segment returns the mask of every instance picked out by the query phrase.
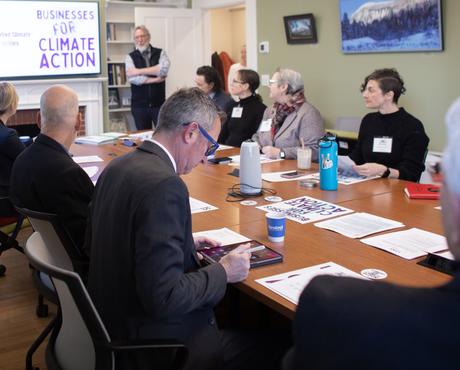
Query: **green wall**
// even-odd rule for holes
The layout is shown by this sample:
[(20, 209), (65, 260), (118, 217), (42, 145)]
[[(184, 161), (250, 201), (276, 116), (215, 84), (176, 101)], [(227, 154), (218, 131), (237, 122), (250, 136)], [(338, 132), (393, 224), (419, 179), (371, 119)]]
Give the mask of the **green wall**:
[[(432, 53), (394, 53), (345, 55), (341, 53), (341, 40), (339, 18), (339, 0), (258, 0), (257, 5), (257, 42), (270, 41), (270, 54), (258, 54), (258, 73), (263, 74), (271, 74), (279, 65), (299, 71), (304, 79), (307, 99), (319, 109), (325, 120), (328, 128), (333, 127), (336, 117), (360, 117), (368, 112), (363, 103), (359, 88), (364, 77), (375, 69), (385, 67), (395, 67), (404, 78), (407, 91), (400, 99), (399, 104), (423, 122), (430, 140), (430, 150), (442, 150), (445, 142), (444, 117), (448, 106), (460, 93), (460, 23), (457, 19), (460, 15), (460, 0), (443, 0), (444, 51)], [(318, 39), (318, 44), (288, 45), (286, 41), (283, 20), (283, 16), (313, 12), (315, 17)], [(260, 89), (265, 102), (269, 102), (268, 89), (264, 87)]]

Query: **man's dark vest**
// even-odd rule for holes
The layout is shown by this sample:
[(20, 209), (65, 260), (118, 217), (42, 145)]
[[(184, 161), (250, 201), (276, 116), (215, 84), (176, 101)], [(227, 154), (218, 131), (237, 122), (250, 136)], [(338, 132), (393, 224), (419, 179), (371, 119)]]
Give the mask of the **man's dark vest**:
[[(160, 107), (165, 100), (165, 82), (160, 83), (137, 85), (131, 84), (131, 90), (132, 96), (131, 103), (132, 107)], [(136, 50), (129, 54), (136, 68), (147, 68), (145, 60), (140, 51)], [(155, 48), (150, 45), (151, 51), (150, 66), (158, 65), (162, 49)]]

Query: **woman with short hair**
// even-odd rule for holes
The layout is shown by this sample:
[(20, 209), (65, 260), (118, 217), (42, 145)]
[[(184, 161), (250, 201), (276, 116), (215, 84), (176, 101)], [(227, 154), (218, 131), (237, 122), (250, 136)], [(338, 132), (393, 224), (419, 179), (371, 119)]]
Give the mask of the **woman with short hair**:
[(324, 135), (324, 122), (318, 110), (311, 104), (306, 99), (304, 95), (304, 84), (300, 73), (289, 69), (278, 68), (274, 73), (270, 82), (270, 96), (274, 102), (272, 106), (266, 109), (261, 123), (256, 134), (253, 135), (253, 140), (257, 142), (261, 148), (263, 154), (271, 158), (284, 158), (293, 159), (297, 158), (297, 149), (303, 145), (312, 149), (312, 158), (317, 161), (318, 155), (318, 140)]
[(424, 162), (429, 141), (422, 123), (403, 108), (398, 106), (399, 97), (406, 92), (403, 80), (396, 69), (385, 68), (376, 70), (365, 78), (361, 88), (366, 107), (372, 109), (377, 109), (377, 112), (367, 114), (363, 119), (360, 127), (357, 144), (349, 156), (355, 163), (353, 169), (359, 174), (365, 176), (376, 176), (396, 178), (412, 181), (418, 181), (425, 167)]

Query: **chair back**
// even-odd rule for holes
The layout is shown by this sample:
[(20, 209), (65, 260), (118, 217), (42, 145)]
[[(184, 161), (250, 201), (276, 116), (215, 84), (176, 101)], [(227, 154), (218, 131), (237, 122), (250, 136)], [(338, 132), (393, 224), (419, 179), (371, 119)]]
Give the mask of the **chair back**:
[(67, 270), (75, 271), (81, 274), (83, 269), (87, 268), (88, 263), (88, 259), (75, 244), (56, 214), (34, 211), (24, 208), (15, 207), (17, 211), (28, 218), (34, 230), (40, 232), (42, 238), (50, 251), (51, 262)]
[(361, 122), (361, 118), (357, 117), (337, 117), (335, 123), (334, 130), (345, 131), (354, 132), (358, 133), (359, 131), (360, 126)]
[(54, 343), (50, 342), (53, 360), (58, 364), (59, 368), (67, 370), (96, 369), (112, 369), (114, 365), (114, 356), (110, 351), (97, 355), (98, 360), (96, 365), (96, 344), (107, 344), (111, 339), (79, 275), (70, 269), (71, 265), (69, 259), (62, 258), (62, 252), (59, 258), (54, 255), (56, 249), (49, 246), (40, 233), (35, 231), (26, 243), (25, 252), (30, 262), (36, 269), (50, 275), (58, 295), (62, 318), (61, 326), (55, 330)]

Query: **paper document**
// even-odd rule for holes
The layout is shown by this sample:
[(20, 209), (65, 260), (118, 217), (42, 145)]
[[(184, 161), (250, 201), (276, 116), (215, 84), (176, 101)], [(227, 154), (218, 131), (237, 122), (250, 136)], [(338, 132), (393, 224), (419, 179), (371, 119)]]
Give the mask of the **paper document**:
[(267, 212), (285, 213), (287, 219), (303, 224), (304, 224), (342, 215), (353, 212), (353, 210), (317, 199), (306, 196), (296, 198), (280, 202), (257, 207), (257, 208)]
[[(260, 160), (261, 164), (265, 164), (266, 163), (282, 161), (284, 159), (271, 159), (265, 155), (263, 154), (260, 155)], [(240, 164), (240, 155), (229, 156), (232, 160), (232, 162), (228, 164), (231, 166), (239, 166)]]
[(100, 135), (105, 136), (106, 136), (114, 138), (118, 138), (123, 137), (128, 135), (127, 133), (113, 132), (107, 132)]
[(368, 213), (361, 212), (359, 213), (355, 213), (325, 221), (315, 223), (315, 226), (334, 231), (350, 238), (359, 238), (379, 232), (396, 228), (402, 227), (405, 225), (397, 221), (396, 221), (373, 215)]
[(98, 145), (114, 141), (115, 138), (113, 137), (102, 135), (96, 135), (92, 136), (82, 136), (78, 137), (75, 139), (75, 143), (79, 144), (83, 144)]
[(455, 259), (454, 255), (449, 251), (445, 251), (443, 252), (433, 253), (436, 255), (445, 258), (449, 260), (454, 261)]
[(367, 279), (355, 272), (333, 262), (325, 263), (281, 274), (271, 276), (256, 280), (256, 282), (271, 290), (297, 305), (301, 294), (304, 289), (314, 277), (322, 275), (330, 275), (344, 277), (352, 277), (367, 280)]
[(222, 228), (220, 229), (210, 230), (192, 233), (194, 237), (205, 236), (221, 243), (221, 245), (227, 245), (239, 243), (243, 243), (249, 241), (250, 239), (227, 228)]
[(132, 139), (135, 139), (143, 141), (152, 139), (152, 138), (154, 131), (152, 130), (150, 131), (142, 132), (131, 134), (128, 136)]
[(90, 178), (94, 176), (98, 171), (99, 168), (96, 166), (89, 166), (87, 167), (82, 167), (82, 168), (87, 174)]
[(191, 212), (192, 214), (197, 213), (209, 211), (213, 210), (217, 210), (218, 208), (212, 205), (208, 204), (204, 202), (191, 197), (189, 197)]
[(373, 246), (409, 260), (426, 255), (427, 252), (432, 253), (442, 251), (448, 248), (446, 240), (444, 236), (433, 233), (416, 228), (412, 228), (408, 230), (390, 233), (364, 239), (361, 239), (361, 242)]
[[(338, 183), (344, 185), (349, 185), (358, 183), (370, 180), (377, 178), (381, 178), (379, 176), (375, 176), (367, 177), (356, 174), (352, 174), (348, 173), (347, 174), (341, 173), (341, 171), (339, 168), (338, 177)], [(309, 177), (313, 179), (320, 180), (319, 173), (314, 173), (309, 176)]]
[(103, 159), (98, 156), (94, 155), (95, 156), (75, 156), (71, 158), (75, 161), (75, 162), (79, 164), (88, 163), (103, 162)]
[(261, 176), (263, 180), (270, 182), (275, 182), (294, 181), (301, 180), (310, 178), (311, 177), (309, 174), (305, 174), (305, 175), (293, 178), (287, 178), (281, 177), (281, 175), (287, 173), (295, 171), (293, 170), (289, 171), (273, 172), (262, 173)]
[(217, 150), (218, 151), (220, 150), (233, 149), (234, 147), (228, 145), (220, 144), (219, 145), (219, 146)]

